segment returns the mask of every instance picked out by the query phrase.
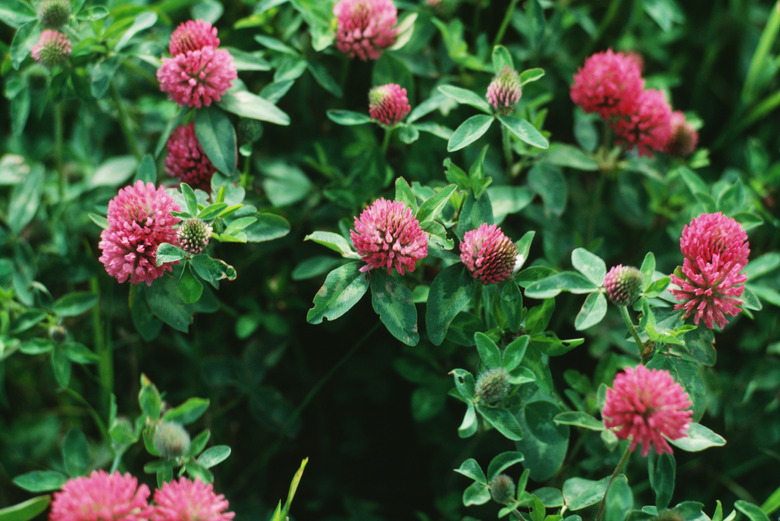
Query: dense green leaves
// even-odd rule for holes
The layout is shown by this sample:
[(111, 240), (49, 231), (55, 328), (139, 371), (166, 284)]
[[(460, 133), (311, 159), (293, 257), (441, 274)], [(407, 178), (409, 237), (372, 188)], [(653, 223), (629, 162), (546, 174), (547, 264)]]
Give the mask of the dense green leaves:
[(236, 168), (237, 154), (236, 134), (232, 124), (226, 114), (216, 107), (207, 107), (198, 111), (195, 120), (195, 129), (198, 141), (215, 168), (225, 175), (231, 175)]
[(371, 274), (370, 283), (372, 298), (372, 305), (382, 321), (393, 336), (405, 344), (412, 346), (419, 342), (419, 334), (417, 328), (417, 312), (412, 300), (412, 291), (399, 280), (389, 275), (384, 270), (376, 270)]
[(450, 138), (447, 147), (447, 152), (453, 152), (461, 149), (469, 145), (484, 135), (490, 127), (493, 121), (493, 117), (485, 115), (475, 115), (464, 121), (454, 132)]
[(434, 345), (439, 345), (444, 339), (450, 324), (455, 317), (468, 303), (470, 299), (474, 282), (463, 265), (456, 264), (444, 269), (432, 282), (428, 298), (428, 304), (426, 308), (426, 326), (429, 338)]

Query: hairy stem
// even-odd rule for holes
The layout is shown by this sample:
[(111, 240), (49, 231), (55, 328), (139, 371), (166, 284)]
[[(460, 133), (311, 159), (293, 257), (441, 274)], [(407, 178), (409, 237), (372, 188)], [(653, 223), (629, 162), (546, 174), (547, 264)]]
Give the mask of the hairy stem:
[(386, 128), (381, 150), (382, 152), (382, 156), (385, 157), (389, 146), (391, 136), (394, 129), (392, 128)]
[(607, 495), (610, 487), (615, 478), (619, 474), (626, 463), (630, 454), (630, 444), (626, 449), (611, 476), (606, 488), (604, 496), (601, 501), (597, 515), (594, 521), (601, 521), (604, 511)]
[(511, 178), (511, 173), (513, 162), (513, 158), (510, 139), (509, 132), (505, 126), (501, 124), (502, 140), (504, 157), (508, 174)]
[[(93, 340), (95, 350), (99, 358), (98, 365), (98, 376), (101, 393), (100, 409), (107, 417), (110, 405), (110, 399), (113, 389), (113, 357), (112, 346), (106, 340), (101, 313), (103, 303), (101, 302), (99, 284), (97, 277), (90, 278), (90, 288), (93, 293), (98, 296), (98, 301), (92, 309), (92, 318)], [(137, 289), (133, 285), (131, 291)]]
[(618, 306), (620, 310), (623, 319), (628, 329), (632, 335), (638, 347), (640, 355), (642, 352), (644, 347), (636, 331), (636, 328), (633, 323), (626, 306)]
[(110, 87), (112, 98), (116, 104), (119, 115), (119, 123), (125, 138), (134, 156), (140, 160), (142, 156), (136, 137), (132, 130), (130, 120), (125, 105), (120, 96), (118, 90), (113, 82), (111, 82)]
[(54, 127), (55, 149), (55, 162), (58, 178), (58, 194), (61, 205), (65, 198), (65, 190), (66, 186), (64, 168), (64, 133), (63, 129), (64, 125), (64, 121), (62, 102), (56, 102), (54, 109)]

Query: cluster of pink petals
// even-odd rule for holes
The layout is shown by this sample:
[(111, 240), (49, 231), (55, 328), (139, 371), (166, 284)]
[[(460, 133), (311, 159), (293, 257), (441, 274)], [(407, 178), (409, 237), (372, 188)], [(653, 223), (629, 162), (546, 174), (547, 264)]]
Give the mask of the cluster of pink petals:
[[(634, 101), (633, 106), (611, 124), (619, 143), (627, 144), (629, 148), (637, 147), (640, 155), (653, 156), (652, 151), (662, 151), (671, 135), (671, 118), (672, 110), (663, 92), (655, 89), (646, 89), (641, 92)], [(626, 102), (626, 106), (632, 105)]]
[(173, 132), (167, 141), (167, 156), (165, 160), (165, 167), (167, 173), (194, 188), (198, 188), (210, 194), (211, 180), (216, 169), (204, 152), (196, 136), (194, 123), (178, 126)]
[(236, 515), (232, 512), (225, 512), (229, 505), (223, 494), (214, 493), (212, 484), (205, 484), (196, 478), (194, 482), (182, 477), (177, 481), (163, 483), (161, 488), (155, 491), (154, 497), (155, 507), (150, 519), (156, 521), (230, 521)]
[(208, 22), (203, 20), (189, 20), (179, 25), (174, 31), (171, 36), (169, 47), (170, 54), (173, 56), (191, 51), (199, 50), (207, 46), (217, 48), (221, 42), (217, 36), (217, 29)]
[(369, 92), (369, 114), (371, 118), (385, 125), (391, 126), (396, 124), (402, 120), (411, 110), (407, 95), (407, 90), (396, 84), (386, 84), (381, 86), (373, 87)]
[(71, 44), (66, 35), (56, 30), (43, 30), (38, 41), (33, 47), (31, 51), (31, 55), (36, 61), (49, 68), (53, 67), (65, 61), (72, 51)]
[(228, 51), (207, 46), (200, 49), (176, 55), (172, 58), (163, 60), (162, 66), (157, 70), (157, 76), (162, 91), (168, 93), (169, 98), (181, 106), (187, 105), (193, 107), (209, 106), (214, 101), (219, 101), (221, 97), (229, 88), (237, 77), (237, 73), (232, 57)]
[(687, 121), (683, 113), (679, 111), (674, 111), (671, 116), (670, 127), (670, 136), (662, 151), (666, 154), (673, 157), (684, 157), (690, 155), (695, 150), (698, 143), (698, 133)]
[(596, 53), (585, 60), (584, 64), (574, 76), (574, 81), (570, 88), (570, 95), (573, 102), (583, 108), (585, 112), (598, 114), (607, 121), (613, 117), (622, 117), (627, 115), (631, 102), (637, 98), (644, 88), (644, 84), (639, 63), (632, 55), (616, 52), (609, 49), (607, 51)]
[(517, 250), (515, 245), (502, 231), (497, 225), (489, 225), (485, 223), (478, 228), (465, 233), (463, 240), (460, 244), (460, 258), (475, 278), (484, 284), (498, 283), (510, 277), (513, 273), (517, 255)]
[(385, 49), (393, 45), (396, 38), (397, 10), (392, 0), (341, 0), (333, 7), (333, 13), (337, 20), (336, 44), (339, 51), (353, 58), (357, 57), (363, 61), (369, 60), (377, 60)]
[(675, 305), (675, 309), (685, 309), (684, 318), (693, 316), (695, 325), (702, 320), (707, 328), (713, 329), (715, 324), (721, 329), (728, 323), (727, 316), (736, 316), (741, 310), (739, 306), (742, 302), (739, 298), (744, 292), (744, 283), (747, 279), (746, 275), (739, 273), (747, 263), (750, 250), (747, 235), (740, 225), (734, 220), (718, 212), (713, 214), (702, 214), (684, 227), (680, 242), (681, 250), (685, 259), (682, 268), (682, 278), (676, 274), (671, 275), (672, 283), (681, 288), (671, 290), (677, 300), (683, 301)]
[(691, 400), (680, 384), (676, 382), (668, 371), (656, 369), (647, 369), (643, 364), (633, 368), (627, 368), (615, 377), (612, 388), (607, 389), (605, 404), (602, 413), (606, 428), (616, 428), (615, 434), (620, 439), (631, 439), (630, 451), (640, 444), (642, 456), (647, 456), (652, 445), (656, 453), (672, 453), (671, 448), (665, 438), (675, 440), (685, 436), (692, 417)]
[(150, 505), (148, 499), (151, 491), (144, 483), (139, 486), (135, 477), (117, 472), (109, 474), (102, 470), (92, 471), (90, 477), (79, 477), (68, 480), (59, 492), (55, 492), (49, 516), (49, 521), (230, 521), (236, 515), (232, 512), (225, 512), (229, 505), (223, 495), (214, 493), (212, 484), (203, 484), (198, 478), (192, 481), (182, 477), (177, 481), (164, 483), (154, 494), (154, 504)]
[(486, 94), (487, 99), (499, 114), (506, 115), (512, 111), (520, 99), (522, 94), (520, 78), (517, 71), (506, 65), (494, 78), (489, 85)]
[(354, 230), (350, 230), (350, 237), (358, 253), (367, 264), (360, 270), (365, 272), (375, 268), (386, 268), (389, 275), (394, 267), (400, 275), (404, 275), (405, 271), (413, 272), (417, 261), (427, 256), (428, 234), (421, 229), (418, 221), (410, 209), (403, 202), (391, 201), (380, 198), (362, 212), (360, 216), (354, 218)]
[(109, 275), (115, 278), (121, 283), (129, 280), (133, 284), (144, 282), (149, 285), (156, 279), (172, 269), (170, 262), (157, 267), (156, 260), (156, 252), (159, 245), (165, 242), (176, 244), (176, 233), (172, 227), (181, 220), (170, 213), (181, 209), (162, 187), (156, 188), (151, 182), (145, 183), (139, 180), (135, 184), (123, 188), (108, 204), (108, 228), (102, 231), (99, 246), (102, 254), (99, 260), (105, 267)]
[(147, 521), (152, 513), (152, 508), (148, 503), (149, 489), (144, 483), (139, 486), (135, 477), (117, 472), (108, 474), (102, 470), (92, 471), (89, 477), (80, 477), (71, 479), (65, 483), (60, 491), (54, 493), (49, 519), (51, 521)]
[(616, 135), (617, 142), (638, 150), (640, 156), (652, 157), (654, 151), (658, 151), (677, 156), (689, 155), (694, 150), (699, 137), (679, 112), (674, 113), (664, 94), (656, 89), (645, 89), (641, 71), (641, 57), (633, 54), (616, 53), (609, 49), (589, 57), (575, 75), (570, 90), (571, 99), (587, 113), (596, 113), (607, 122)]

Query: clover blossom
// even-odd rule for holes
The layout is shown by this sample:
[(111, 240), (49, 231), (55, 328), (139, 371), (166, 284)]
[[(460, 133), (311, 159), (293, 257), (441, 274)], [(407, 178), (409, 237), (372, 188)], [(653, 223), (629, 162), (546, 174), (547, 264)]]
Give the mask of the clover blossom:
[(397, 10), (392, 0), (340, 0), (332, 9), (337, 21), (336, 44), (339, 51), (353, 58), (358, 57), (361, 61), (372, 60), (377, 60), (385, 49), (393, 45), (396, 38)]
[(735, 316), (739, 314), (742, 302), (739, 298), (744, 292), (744, 283), (747, 279), (746, 275), (739, 273), (747, 263), (750, 250), (745, 231), (735, 220), (719, 212), (712, 214), (703, 213), (684, 227), (680, 241), (681, 251), (685, 258), (682, 268), (670, 276), (672, 283), (680, 288), (670, 290), (677, 300), (683, 301), (675, 305), (675, 309), (684, 309), (684, 319), (693, 316), (695, 325), (702, 321), (707, 328), (713, 329), (716, 324), (719, 328), (724, 328), (728, 321), (727, 316)]
[(189, 20), (180, 24), (173, 32), (170, 39), (169, 48), (170, 54), (173, 56), (191, 51), (199, 50), (207, 46), (215, 48), (219, 46), (220, 41), (217, 35), (217, 29), (208, 22), (204, 20)]
[(406, 271), (413, 272), (417, 261), (427, 256), (428, 235), (421, 228), (411, 210), (402, 202), (380, 198), (362, 212), (360, 216), (354, 218), (354, 230), (350, 230), (350, 237), (358, 253), (367, 264), (359, 270), (365, 272), (375, 268), (386, 268), (389, 275), (393, 268), (402, 276)]
[(466, 266), (474, 278), (485, 284), (491, 284), (500, 282), (510, 277), (513, 273), (517, 255), (517, 250), (514, 244), (501, 230), (497, 225), (484, 223), (479, 228), (466, 232), (460, 246), (460, 259)]
[(174, 101), (180, 106), (186, 105), (193, 107), (210, 106), (213, 101), (219, 101), (224, 93), (228, 90), (238, 75), (232, 57), (228, 51), (208, 46), (176, 55), (172, 58), (163, 59), (162, 65), (157, 71), (157, 76), (162, 91), (168, 93), (170, 99)]
[(108, 221), (109, 227), (101, 232), (99, 247), (102, 253), (100, 260), (109, 275), (116, 278), (120, 283), (127, 281), (136, 284), (144, 282), (149, 286), (155, 279), (172, 270), (172, 263), (165, 263), (160, 266), (156, 265), (156, 252), (159, 245), (165, 242), (176, 244), (176, 233), (172, 227), (181, 220), (170, 213), (181, 209), (162, 187), (156, 189), (153, 183), (139, 180), (134, 184), (121, 189), (108, 205)]
[(39, 62), (47, 68), (51, 68), (64, 62), (72, 52), (71, 44), (66, 35), (56, 30), (43, 30), (38, 41), (31, 50), (31, 54), (35, 61)]
[(635, 368), (627, 368), (615, 377), (612, 388), (608, 388), (602, 414), (606, 428), (616, 428), (615, 433), (618, 439), (631, 439), (630, 451), (641, 445), (642, 456), (647, 456), (652, 445), (657, 454), (673, 452), (666, 439), (674, 440), (684, 437), (691, 421), (693, 411), (688, 408), (693, 404), (688, 395), (680, 384), (676, 382), (667, 370), (649, 369), (642, 365)]
[(369, 92), (369, 114), (371, 118), (385, 125), (391, 126), (398, 123), (412, 110), (407, 97), (407, 90), (396, 84), (386, 84), (381, 86), (373, 87)]
[(618, 265), (611, 268), (604, 277), (603, 287), (605, 288), (607, 298), (616, 305), (621, 306), (628, 306), (638, 299), (642, 289), (643, 277), (641, 271), (634, 267)]
[(217, 495), (213, 490), (213, 485), (203, 483), (197, 478), (193, 481), (181, 476), (178, 481), (165, 482), (154, 494), (155, 506), (150, 518), (151, 521), (182, 521), (186, 520), (209, 521), (230, 521), (236, 513), (224, 511), (229, 507), (229, 503), (222, 494)]
[(623, 117), (630, 116), (633, 112), (633, 106), (644, 88), (644, 81), (642, 77), (639, 62), (634, 56), (609, 50), (597, 53), (586, 59), (583, 65), (574, 76), (574, 81), (570, 88), (570, 95), (573, 102), (581, 107), (586, 113), (596, 113), (606, 120), (616, 117)]
[(194, 188), (198, 188), (208, 193), (211, 189), (211, 180), (216, 169), (203, 150), (197, 138), (194, 123), (182, 125), (174, 130), (168, 140), (166, 146), (168, 155), (165, 160), (165, 168), (167, 173)]
[(618, 143), (626, 144), (630, 148), (636, 146), (640, 156), (653, 157), (653, 151), (663, 151), (669, 139), (671, 131), (670, 125), (672, 110), (663, 93), (655, 89), (648, 89), (641, 92), (633, 103), (624, 103), (623, 114), (610, 125), (616, 135)]
[(517, 71), (513, 69), (509, 66), (505, 66), (493, 79), (488, 87), (486, 95), (487, 99), (500, 115), (506, 115), (511, 113), (520, 99), (522, 94), (520, 79)]
[(102, 470), (95, 470), (87, 477), (79, 477), (68, 480), (59, 491), (54, 493), (49, 519), (53, 521), (147, 521), (152, 510), (148, 503), (149, 489), (144, 483), (139, 486), (135, 477), (117, 472), (109, 474)]

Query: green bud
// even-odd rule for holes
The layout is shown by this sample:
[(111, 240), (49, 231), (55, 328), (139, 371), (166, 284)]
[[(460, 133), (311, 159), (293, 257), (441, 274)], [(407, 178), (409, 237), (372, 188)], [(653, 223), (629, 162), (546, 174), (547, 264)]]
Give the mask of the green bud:
[(516, 487), (511, 477), (505, 474), (498, 474), (490, 481), (489, 488), (492, 499), (498, 503), (503, 504), (509, 504), (514, 499)]
[(188, 452), (190, 445), (190, 437), (187, 431), (178, 423), (167, 421), (163, 421), (156, 425), (154, 429), (153, 439), (154, 447), (164, 459), (175, 459), (183, 456)]
[(480, 404), (494, 407), (499, 406), (511, 388), (509, 373), (503, 367), (491, 369), (485, 371), (478, 377), (475, 388), (477, 398)]

